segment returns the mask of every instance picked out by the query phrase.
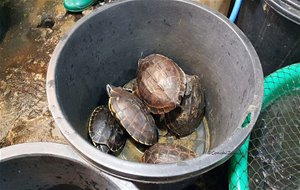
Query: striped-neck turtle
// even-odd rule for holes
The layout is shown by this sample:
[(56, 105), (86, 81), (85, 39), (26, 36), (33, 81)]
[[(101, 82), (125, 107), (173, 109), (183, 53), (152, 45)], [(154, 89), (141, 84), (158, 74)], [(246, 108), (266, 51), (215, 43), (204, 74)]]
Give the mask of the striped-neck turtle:
[(109, 151), (116, 152), (121, 149), (124, 145), (126, 141), (126, 134), (123, 129), (118, 122), (110, 112), (110, 111), (107, 107), (102, 105), (103, 106), (96, 107), (92, 113), (89, 119), (88, 125), (88, 129), (89, 135), (94, 145), (102, 151), (107, 152)]
[(145, 105), (139, 98), (132, 93), (128, 92), (120, 87), (115, 87), (107, 84), (107, 92), (109, 96), (109, 100), (108, 104), (110, 110), (113, 114), (119, 121), (133, 139), (142, 144), (149, 145), (153, 145), (158, 141), (158, 137), (157, 130), (154, 119)]
[(181, 100), (184, 94), (186, 86), (186, 79), (184, 71), (172, 60), (162, 55), (158, 54), (152, 54), (143, 59), (138, 60), (137, 82), (136, 80), (137, 88), (136, 93), (145, 103), (149, 108), (152, 113), (157, 114), (162, 114), (167, 113), (175, 108), (180, 105)]
[(204, 114), (204, 109), (205, 105), (204, 100), (204, 92), (202, 88), (201, 82), (199, 77), (195, 75), (191, 76), (187, 75), (187, 84), (186, 93), (183, 98), (181, 104), (181, 108), (177, 108), (168, 113), (165, 114), (164, 121), (165, 124), (170, 131), (178, 137), (183, 137), (188, 135), (194, 132), (197, 127), (199, 126), (202, 121)]
[(181, 161), (194, 158), (196, 157), (196, 153), (191, 150), (180, 145), (174, 144), (170, 144), (158, 143), (148, 148), (150, 149), (147, 149), (142, 157), (141, 161), (145, 163), (157, 164), (164, 163), (172, 163)]

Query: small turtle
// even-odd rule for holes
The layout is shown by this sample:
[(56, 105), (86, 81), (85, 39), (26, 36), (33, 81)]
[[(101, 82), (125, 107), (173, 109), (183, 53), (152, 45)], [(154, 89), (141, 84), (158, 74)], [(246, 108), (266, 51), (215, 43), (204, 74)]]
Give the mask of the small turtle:
[(107, 92), (109, 96), (109, 100), (108, 104), (110, 110), (113, 114), (119, 121), (121, 124), (132, 137), (134, 139), (138, 142), (142, 144), (148, 145), (152, 145), (156, 143), (158, 139), (157, 129), (153, 118), (149, 111), (141, 100), (136, 96), (132, 93), (128, 92), (120, 87), (114, 87), (107, 84)]
[(123, 129), (118, 122), (112, 115), (107, 107), (107, 106), (102, 105), (96, 108), (95, 108), (90, 117), (88, 125), (88, 129), (89, 135), (94, 145), (95, 146), (102, 151), (107, 152), (109, 151), (116, 152), (121, 149), (124, 145), (126, 141), (126, 134)]
[(154, 145), (147, 149), (142, 157), (141, 161), (145, 163), (157, 164), (164, 163), (172, 163), (194, 158), (196, 157), (196, 153), (191, 150), (184, 147), (180, 145), (173, 144), (170, 144), (158, 143)]
[(137, 84), (137, 88), (136, 93), (145, 103), (153, 114), (162, 114), (167, 113), (172, 110), (179, 106), (182, 98), (184, 94), (186, 86), (186, 79), (185, 74), (181, 68), (172, 60), (162, 55), (158, 54), (152, 54), (143, 59), (138, 60)]
[(194, 132), (197, 127), (199, 126), (202, 121), (204, 114), (204, 109), (205, 105), (204, 100), (204, 92), (202, 88), (200, 78), (195, 75), (191, 76), (187, 75), (187, 88), (186, 93), (182, 100), (181, 104), (181, 108), (177, 108), (168, 113), (165, 114), (164, 119), (165, 124), (170, 131), (178, 137), (183, 137), (188, 135)]

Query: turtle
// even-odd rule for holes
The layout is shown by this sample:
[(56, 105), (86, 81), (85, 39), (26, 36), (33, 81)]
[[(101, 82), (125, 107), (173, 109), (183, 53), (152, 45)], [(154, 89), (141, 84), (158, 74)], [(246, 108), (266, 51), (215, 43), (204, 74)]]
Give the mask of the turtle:
[(141, 159), (141, 162), (146, 163), (156, 164), (169, 163), (173, 163), (189, 159), (195, 158), (197, 155), (195, 152), (189, 149), (177, 144), (156, 143), (156, 144), (152, 146), (144, 152), (144, 154)]
[[(158, 135), (160, 136), (164, 136), (168, 133), (168, 129), (167, 128), (163, 122), (161, 122), (163, 117), (164, 116), (158, 115), (156, 115), (152, 114), (153, 117), (155, 121), (158, 131)], [(134, 93), (136, 89), (136, 78), (134, 78), (128, 82), (125, 84), (124, 84), (122, 88), (127, 91)]]
[(158, 134), (154, 119), (145, 105), (137, 96), (132, 93), (128, 92), (120, 87), (115, 87), (108, 84), (106, 87), (109, 97), (108, 106), (111, 112), (120, 123), (134, 140), (142, 144), (147, 145), (151, 145), (155, 144), (158, 140)]
[(186, 87), (186, 77), (184, 71), (171, 59), (160, 54), (152, 54), (138, 61), (138, 67), (136, 81), (136, 89), (135, 93), (142, 99), (153, 114), (162, 114), (167, 113), (179, 106), (182, 98), (184, 94)]
[(89, 119), (88, 126), (88, 132), (93, 144), (99, 149), (104, 152), (109, 152), (107, 151), (115, 152), (119, 151), (124, 145), (126, 141), (126, 134), (125, 132), (118, 122), (111, 113), (107, 106), (103, 105), (96, 107), (93, 111)]
[(168, 129), (174, 134), (178, 137), (183, 137), (189, 135), (194, 132), (196, 128), (200, 125), (204, 116), (204, 109), (205, 105), (204, 98), (204, 91), (201, 84), (200, 78), (196, 75), (186, 75), (187, 81), (187, 86), (185, 94), (182, 100), (180, 109), (179, 107), (165, 114), (163, 121)]

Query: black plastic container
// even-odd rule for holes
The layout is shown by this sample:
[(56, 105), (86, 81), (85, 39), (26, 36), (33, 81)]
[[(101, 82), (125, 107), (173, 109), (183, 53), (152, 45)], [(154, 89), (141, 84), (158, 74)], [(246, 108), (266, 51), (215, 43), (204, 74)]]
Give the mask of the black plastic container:
[(250, 40), (255, 48), (259, 56), (263, 69), (264, 75), (267, 75), (278, 69), (293, 63), (300, 61), (300, 0), (248, 0), (243, 2), (238, 19), (237, 24)]

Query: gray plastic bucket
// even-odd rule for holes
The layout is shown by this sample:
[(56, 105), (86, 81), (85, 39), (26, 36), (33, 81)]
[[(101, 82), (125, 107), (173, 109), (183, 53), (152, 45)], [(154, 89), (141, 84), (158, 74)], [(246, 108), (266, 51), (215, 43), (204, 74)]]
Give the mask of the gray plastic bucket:
[[(50, 61), (47, 76), (47, 95), (50, 109), (57, 125), (70, 144), (92, 164), (96, 167), (112, 175), (131, 180), (150, 183), (167, 183), (180, 181), (197, 176), (225, 162), (248, 136), (259, 113), (262, 100), (263, 88), (263, 75), (259, 60), (255, 51), (251, 44), (241, 31), (224, 16), (214, 11), (193, 2), (180, 0), (127, 0), (106, 5), (78, 21), (73, 29), (65, 35), (56, 48)], [(89, 142), (86, 126), (87, 119), (94, 108), (100, 104), (107, 104), (107, 97), (105, 87), (108, 83), (117, 86), (121, 85), (135, 77), (138, 59), (153, 53), (161, 53), (175, 60), (187, 74), (196, 74), (201, 77), (205, 91), (207, 103), (206, 112), (211, 135), (211, 152), (196, 158), (178, 163), (155, 165), (125, 161), (99, 151)], [(251, 122), (246, 128), (240, 128), (247, 115), (251, 116)]]
[(87, 164), (83, 159), (78, 156), (70, 146), (66, 145), (51, 143), (26, 143), (24, 144), (15, 145), (0, 149), (1, 154), (0, 171), (1, 172), (0, 179), (0, 187), (4, 190), (41, 190), (39, 189), (48, 190), (78, 190), (121, 189), (133, 190), (138, 189), (130, 182), (124, 181), (107, 175)]

